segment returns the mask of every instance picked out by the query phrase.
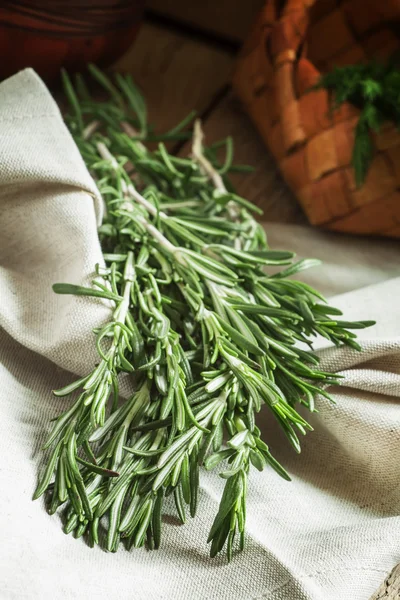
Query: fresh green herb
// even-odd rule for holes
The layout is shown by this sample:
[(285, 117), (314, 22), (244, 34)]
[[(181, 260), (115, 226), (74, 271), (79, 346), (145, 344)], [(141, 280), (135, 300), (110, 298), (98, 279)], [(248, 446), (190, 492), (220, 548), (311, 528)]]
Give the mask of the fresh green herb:
[(359, 64), (336, 68), (322, 76), (316, 88), (325, 88), (333, 93), (333, 110), (337, 109), (345, 102), (350, 102), (361, 111), (355, 130), (355, 138), (352, 161), (357, 186), (361, 186), (364, 181), (371, 163), (374, 156), (374, 148), (371, 136), (371, 131), (378, 132), (384, 122), (391, 122), (400, 129), (400, 78), (399, 57), (397, 53), (385, 64), (374, 62), (366, 64)]
[[(105, 264), (97, 268), (90, 288), (55, 283), (56, 293), (90, 295), (111, 302), (110, 320), (95, 332), (99, 360), (90, 373), (54, 394), (72, 397), (71, 407), (56, 420), (45, 447), (51, 449), (47, 466), (37, 488), (35, 499), (48, 490), (52, 514), (62, 505), (68, 505), (65, 531), (87, 536), (91, 545), (99, 543), (99, 523), (104, 515), (107, 532), (105, 546), (115, 552), (121, 539), (131, 546), (159, 547), (161, 540), (161, 520), (164, 498), (172, 493), (181, 522), (186, 520), (186, 506), (193, 518), (197, 509), (200, 465), (212, 470), (222, 463), (220, 475), (227, 483), (209, 537), (212, 557), (225, 547), (230, 560), (237, 539), (243, 549), (248, 479), (251, 464), (260, 471), (269, 466), (287, 480), (289, 475), (273, 456), (254, 420), (263, 405), (270, 411), (296, 451), (300, 451), (299, 437), (312, 428), (294, 407), (301, 404), (313, 412), (317, 394), (330, 396), (322, 386), (338, 383), (337, 375), (319, 370), (317, 356), (301, 347), (312, 347), (312, 338), (320, 334), (335, 344), (360, 349), (350, 329), (370, 326), (371, 322), (348, 323), (335, 320), (340, 311), (327, 305), (325, 299), (308, 285), (286, 278), (316, 263), (312, 261), (293, 262), (293, 253), (270, 250), (262, 227), (251, 216), (252, 204), (229, 191), (225, 177), (232, 168), (232, 141), (228, 137), (223, 167), (217, 167), (204, 147), (200, 122), (195, 121), (191, 157), (182, 160), (170, 155), (162, 143), (153, 152), (144, 145), (148, 128), (144, 101), (129, 77), (117, 76), (114, 84), (93, 66), (90, 71), (111, 96), (109, 103), (91, 100), (81, 77), (75, 87), (64, 73), (64, 81), (72, 110), (66, 121), (104, 199), (107, 214), (99, 230)], [(127, 400), (119, 397), (120, 376), (129, 377), (136, 391)], [(185, 120), (166, 137), (182, 132)], [(267, 274), (270, 266), (276, 274)]]

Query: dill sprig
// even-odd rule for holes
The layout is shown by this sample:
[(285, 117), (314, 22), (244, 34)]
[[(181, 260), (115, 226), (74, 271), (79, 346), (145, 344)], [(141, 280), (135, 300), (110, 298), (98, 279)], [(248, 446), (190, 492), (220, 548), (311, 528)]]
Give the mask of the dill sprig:
[[(319, 263), (313, 259), (294, 262), (292, 252), (270, 250), (263, 230), (250, 213), (259, 209), (233, 192), (226, 175), (236, 168), (232, 163), (232, 139), (206, 149), (199, 120), (195, 122), (191, 156), (182, 159), (169, 153), (164, 142), (183, 135), (193, 115), (164, 135), (155, 134), (148, 125), (144, 100), (129, 76), (116, 75), (113, 82), (93, 66), (89, 70), (111, 97), (101, 103), (92, 98), (81, 76), (74, 87), (66, 73), (62, 76), (72, 112), (65, 119), (103, 198), (107, 212), (99, 231), (105, 266), (97, 265), (91, 288), (58, 283), (53, 286), (56, 293), (94, 296), (111, 302), (110, 320), (94, 332), (99, 361), (88, 375), (54, 393), (71, 397), (71, 406), (55, 422), (45, 447), (51, 449), (46, 468), (35, 493), (35, 499), (48, 491), (50, 513), (66, 504), (66, 532), (86, 536), (91, 545), (99, 543), (115, 552), (121, 540), (130, 546), (157, 548), (160, 544), (164, 498), (172, 494), (180, 521), (196, 514), (199, 485), (199, 468), (218, 469), (227, 483), (208, 539), (213, 557), (225, 547), (230, 560), (236, 541), (243, 549), (248, 479), (251, 464), (260, 471), (269, 466), (287, 480), (290, 476), (274, 457), (254, 419), (265, 404), (297, 452), (301, 451), (299, 437), (312, 428), (295, 408), (302, 404), (313, 413), (317, 394), (330, 398), (324, 386), (338, 383), (338, 375), (322, 371), (312, 350), (312, 338), (322, 335), (335, 344), (360, 349), (352, 330), (370, 326), (371, 322), (350, 323), (340, 319), (340, 311), (328, 305), (323, 296), (309, 286), (289, 277)], [(121, 376), (129, 377), (135, 392), (128, 398), (122, 398), (118, 389)], [(98, 538), (100, 521), (107, 531), (105, 541)], [(145, 143), (157, 138), (158, 146), (151, 150)], [(225, 160), (218, 162), (218, 151), (225, 147)]]
[(355, 137), (352, 160), (357, 186), (361, 186), (365, 180), (366, 176), (374, 155), (374, 147), (370, 132), (379, 132), (384, 122), (391, 122), (400, 129), (400, 80), (399, 57), (398, 52), (385, 65), (375, 61), (365, 64), (359, 64), (336, 68), (323, 75), (315, 88), (325, 88), (332, 92), (332, 107), (334, 111), (345, 102), (349, 102), (360, 110), (360, 115), (355, 130)]

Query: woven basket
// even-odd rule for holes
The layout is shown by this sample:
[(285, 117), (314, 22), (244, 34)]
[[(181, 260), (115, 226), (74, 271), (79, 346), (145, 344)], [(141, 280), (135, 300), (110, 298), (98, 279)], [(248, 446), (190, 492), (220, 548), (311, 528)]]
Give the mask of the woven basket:
[(259, 131), (278, 163), (283, 175), (297, 197), (311, 223), (333, 230), (363, 234), (376, 234), (400, 238), (400, 133), (388, 123), (374, 139), (376, 153), (363, 186), (357, 189), (351, 162), (354, 139), (354, 128), (359, 112), (351, 105), (343, 105), (340, 110), (330, 114), (328, 93), (324, 90), (307, 92), (321, 74), (334, 67), (377, 58), (385, 59), (399, 47), (400, 0), (267, 0), (238, 59), (233, 80), (234, 87)]

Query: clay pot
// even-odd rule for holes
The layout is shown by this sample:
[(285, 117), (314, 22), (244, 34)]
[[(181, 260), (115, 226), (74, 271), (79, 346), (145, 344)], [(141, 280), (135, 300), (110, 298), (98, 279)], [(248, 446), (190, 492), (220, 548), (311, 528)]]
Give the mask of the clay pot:
[(128, 49), (137, 34), (143, 11), (144, 0), (32, 0), (28, 3), (21, 0), (1, 1), (0, 10), (0, 54), (3, 58), (0, 63), (0, 79), (5, 78), (26, 67), (33, 67), (47, 82), (59, 75), (62, 66), (71, 72), (82, 70), (88, 62), (94, 62), (102, 66), (106, 66), (112, 63)]

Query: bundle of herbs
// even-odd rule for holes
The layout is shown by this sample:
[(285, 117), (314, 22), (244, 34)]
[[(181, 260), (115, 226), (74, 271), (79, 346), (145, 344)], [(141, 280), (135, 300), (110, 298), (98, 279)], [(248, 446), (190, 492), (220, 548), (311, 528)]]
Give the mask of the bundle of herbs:
[[(296, 409), (299, 404), (314, 412), (317, 394), (331, 398), (324, 387), (339, 382), (335, 374), (322, 371), (312, 350), (313, 337), (322, 336), (334, 344), (360, 349), (351, 330), (369, 326), (373, 323), (340, 321), (340, 311), (328, 305), (322, 295), (304, 283), (289, 277), (319, 263), (315, 260), (294, 261), (292, 252), (270, 250), (263, 230), (250, 213), (258, 210), (251, 203), (235, 194), (225, 176), (233, 169), (231, 139), (205, 149), (200, 123), (195, 121), (191, 157), (179, 158), (169, 153), (164, 142), (183, 138), (192, 115), (161, 137), (148, 128), (144, 100), (129, 76), (116, 75), (113, 82), (93, 66), (92, 75), (110, 96), (106, 101), (94, 101), (80, 76), (74, 86), (64, 73), (64, 85), (72, 110), (66, 121), (105, 202), (106, 214), (99, 231), (105, 264), (96, 266), (91, 288), (61, 283), (54, 284), (55, 293), (94, 296), (112, 304), (109, 321), (94, 332), (99, 361), (85, 377), (53, 393), (71, 397), (71, 405), (57, 419), (44, 448), (51, 449), (47, 466), (37, 487), (35, 499), (48, 491), (50, 514), (66, 504), (66, 532), (87, 536), (91, 545), (99, 543), (99, 520), (107, 531), (104, 546), (114, 552), (122, 539), (129, 546), (159, 547), (164, 499), (172, 494), (180, 521), (185, 522), (187, 507), (192, 518), (196, 513), (199, 485), (199, 468), (217, 469), (226, 482), (218, 511), (210, 530), (211, 557), (226, 547), (229, 560), (236, 542), (243, 549), (246, 514), (246, 498), (250, 468), (271, 468), (287, 480), (290, 476), (276, 460), (254, 419), (264, 404), (298, 453), (300, 449), (299, 436), (312, 428)], [(120, 398), (119, 385), (124, 376), (135, 389), (129, 398)], [(217, 162), (217, 150), (226, 149), (224, 163)], [(154, 151), (144, 145), (148, 140), (160, 142)]]

